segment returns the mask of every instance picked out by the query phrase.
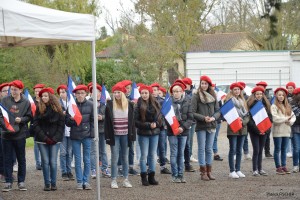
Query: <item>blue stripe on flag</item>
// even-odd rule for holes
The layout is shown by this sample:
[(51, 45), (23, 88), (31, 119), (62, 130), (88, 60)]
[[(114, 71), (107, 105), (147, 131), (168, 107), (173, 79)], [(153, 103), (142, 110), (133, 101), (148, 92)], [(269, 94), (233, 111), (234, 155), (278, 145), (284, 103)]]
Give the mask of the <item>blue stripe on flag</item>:
[(106, 104), (106, 89), (105, 85), (102, 85), (102, 88), (100, 101), (101, 103)]
[(224, 117), (230, 110), (234, 108), (234, 103), (233, 105), (232, 99), (229, 99), (220, 109), (221, 112)]
[(168, 96), (168, 92), (164, 101), (161, 109), (161, 112), (165, 117), (167, 114), (171, 109), (172, 102), (169, 95)]
[(263, 107), (264, 109), (264, 107), (261, 101), (257, 101), (257, 102), (250, 110), (251, 115), (254, 116), (255, 116), (255, 114), (259, 112)]

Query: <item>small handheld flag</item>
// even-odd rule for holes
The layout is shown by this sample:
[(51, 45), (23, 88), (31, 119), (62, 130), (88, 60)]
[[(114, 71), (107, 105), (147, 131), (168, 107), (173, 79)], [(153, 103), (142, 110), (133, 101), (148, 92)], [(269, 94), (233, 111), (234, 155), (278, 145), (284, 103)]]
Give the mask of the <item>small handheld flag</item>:
[(80, 124), (82, 120), (82, 116), (79, 110), (75, 101), (75, 99), (72, 92), (76, 86), (71, 77), (69, 75), (68, 80), (68, 89), (67, 93), (68, 101), (68, 111), (71, 116), (72, 117), (73, 117), (77, 125), (79, 125)]
[(221, 99), (223, 101), (226, 97), (226, 93), (221, 90), (217, 87), (215, 87), (215, 89), (217, 96), (217, 101), (219, 102)]
[(100, 102), (106, 105), (106, 100), (110, 100), (111, 98), (108, 91), (107, 90), (105, 86), (106, 85), (102, 85), (102, 89), (101, 94)]
[(16, 132), (15, 131), (11, 124), (10, 125), (9, 116), (9, 111), (8, 111), (4, 108), (2, 104), (0, 104), (0, 108), (3, 116), (6, 129), (12, 132)]
[(169, 124), (170, 125), (174, 135), (178, 135), (179, 133), (179, 129), (180, 125), (176, 117), (173, 106), (172, 105), (172, 101), (168, 93), (167, 93), (161, 109), (161, 113), (162, 113), (166, 120)]
[(262, 102), (260, 101), (258, 101), (250, 110), (250, 112), (255, 123), (259, 131), (264, 134), (267, 130), (271, 128), (272, 124), (264, 107)]
[(130, 100), (135, 101), (136, 102), (140, 96), (140, 94), (138, 90), (137, 86), (135, 82), (133, 82), (132, 87), (131, 93), (130, 96)]
[(220, 109), (221, 112), (223, 116), (229, 125), (229, 126), (233, 132), (233, 133), (237, 133), (242, 127), (242, 123), (239, 116), (237, 111), (233, 103), (232, 99), (229, 99)]
[(31, 109), (33, 117), (35, 116), (36, 110), (36, 106), (32, 97), (29, 93), (28, 89), (25, 89), (24, 92), (25, 97), (28, 99), (31, 105)]

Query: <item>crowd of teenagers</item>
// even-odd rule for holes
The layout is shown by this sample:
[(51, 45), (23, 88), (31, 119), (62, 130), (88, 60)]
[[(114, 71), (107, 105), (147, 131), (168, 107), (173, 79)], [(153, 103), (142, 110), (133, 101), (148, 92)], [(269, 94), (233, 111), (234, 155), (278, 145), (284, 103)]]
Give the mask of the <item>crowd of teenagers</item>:
[[(227, 137), (229, 141), (228, 161), (229, 165), (229, 177), (235, 179), (245, 177), (241, 168), (241, 161), (244, 149), (245, 158), (250, 159), (247, 137), (249, 133), (253, 149), (252, 161), (253, 171), (253, 176), (268, 176), (267, 172), (263, 169), (262, 158), (264, 147), (266, 157), (273, 157), (270, 153), (270, 134), (272, 134), (274, 143), (274, 160), (277, 174), (282, 175), (291, 173), (286, 165), (287, 149), (291, 139), (293, 150), (293, 172), (299, 172), (300, 132), (300, 89), (292, 82), (287, 83), (286, 88), (280, 87), (275, 90), (274, 103), (264, 95), (267, 83), (262, 81), (256, 84), (249, 97), (244, 91), (245, 83), (241, 82), (232, 83), (228, 94), (222, 99), (218, 99), (216, 94), (215, 85), (208, 76), (201, 76), (198, 89), (193, 88), (192, 80), (188, 78), (179, 79), (174, 82), (169, 89), (170, 97), (175, 116), (179, 124), (179, 128), (174, 133), (173, 124), (168, 123), (161, 111), (167, 90), (156, 83), (146, 85), (141, 83), (137, 84), (140, 97), (136, 100), (129, 100), (133, 82), (126, 80), (116, 83), (112, 88), (112, 98), (103, 103), (100, 101), (102, 88), (99, 84), (93, 89), (92, 84), (84, 85), (77, 85), (73, 91), (76, 103), (82, 117), (81, 122), (77, 123), (68, 110), (67, 85), (59, 85), (55, 91), (43, 84), (36, 84), (33, 89), (35, 94), (33, 99), (37, 109), (33, 111), (30, 99), (24, 95), (24, 84), (19, 80), (15, 80), (9, 83), (0, 84), (1, 99), (0, 123), (1, 127), (0, 170), (1, 181), (5, 182), (2, 192), (12, 191), (13, 181), (17, 182), (18, 190), (27, 191), (25, 183), (26, 171), (26, 163), (25, 146), (27, 137), (34, 137), (34, 151), (37, 170), (42, 170), (43, 174), (45, 191), (52, 191), (57, 190), (57, 166), (58, 154), (60, 158), (60, 168), (63, 180), (76, 180), (76, 189), (91, 190), (90, 177), (96, 178), (96, 166), (100, 165), (101, 177), (111, 177), (111, 188), (119, 188), (117, 177), (123, 177), (122, 186), (126, 188), (132, 188), (128, 174), (141, 175), (141, 185), (146, 186), (159, 184), (156, 178), (156, 162), (160, 165), (160, 174), (170, 174), (170, 180), (175, 183), (187, 183), (183, 172), (196, 172), (190, 162), (197, 161), (199, 166), (201, 181), (216, 180), (212, 173), (212, 160), (223, 161), (218, 152), (218, 138), (221, 122), (225, 120), (221, 114), (220, 109), (228, 100), (232, 101), (242, 128), (235, 132), (228, 123), (227, 130)], [(261, 132), (254, 117), (249, 110), (259, 102), (261, 102), (272, 125), (267, 131)], [(98, 118), (99, 158), (96, 158), (94, 123), (94, 117)], [(198, 160), (194, 158), (192, 153), (194, 132), (196, 133), (198, 148)], [(108, 160), (106, 150), (106, 144), (110, 145), (111, 157), (111, 174), (108, 168)], [(140, 173), (134, 169), (134, 158), (135, 154), (139, 163)], [(93, 101), (98, 101), (97, 116), (93, 114)], [(75, 177), (73, 176), (71, 164), (73, 157), (75, 162)], [(168, 140), (170, 151), (170, 160), (166, 157)], [(93, 92), (97, 93), (97, 100), (91, 97)], [(169, 161), (171, 165), (170, 171), (166, 166)], [(12, 176), (14, 170), (18, 172), (16, 177)]]

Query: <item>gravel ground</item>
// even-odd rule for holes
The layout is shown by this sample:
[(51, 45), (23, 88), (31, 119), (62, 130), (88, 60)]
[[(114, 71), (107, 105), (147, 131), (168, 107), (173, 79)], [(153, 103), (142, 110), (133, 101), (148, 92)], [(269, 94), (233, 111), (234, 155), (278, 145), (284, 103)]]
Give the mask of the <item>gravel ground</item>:
[[(282, 176), (275, 174), (274, 159), (263, 159), (263, 167), (269, 174), (269, 176), (263, 177), (252, 177), (252, 162), (249, 160), (242, 161), (242, 170), (245, 174), (246, 178), (235, 179), (235, 180), (228, 178), (229, 169), (227, 156), (228, 154), (228, 140), (226, 136), (225, 124), (223, 124), (219, 138), (219, 148), (220, 154), (224, 159), (222, 162), (218, 161), (213, 161), (213, 174), (217, 179), (214, 181), (209, 181), (205, 182), (200, 180), (199, 171), (193, 172), (185, 173), (187, 183), (184, 184), (172, 183), (170, 175), (162, 175), (157, 173), (156, 179), (160, 182), (158, 186), (150, 186), (146, 187), (142, 186), (139, 176), (130, 176), (129, 178), (134, 188), (120, 188), (116, 190), (110, 188), (110, 178), (101, 178), (101, 199), (117, 200), (124, 199), (204, 199), (295, 199), (300, 199), (300, 173), (296, 173)], [(76, 181), (62, 181), (60, 172), (58, 172), (57, 191), (47, 192), (43, 191), (43, 180), (42, 171), (35, 170), (35, 167), (32, 148), (27, 148), (27, 172), (26, 183), (28, 190), (27, 192), (18, 191), (15, 183), (13, 186), (13, 191), (6, 193), (0, 192), (0, 199), (8, 200), (11, 199), (39, 199), (73, 199), (97, 199), (96, 180), (91, 180), (92, 190), (88, 191), (84, 190), (80, 191), (76, 190)], [(197, 142), (195, 135), (193, 150), (194, 154), (197, 153)], [(290, 169), (292, 168), (292, 159), (288, 157), (287, 162)], [(252, 147), (249, 137), (249, 144), (250, 152), (252, 152)], [(198, 169), (198, 163), (192, 163), (194, 167)], [(122, 179), (120, 177), (117, 182), (121, 183)]]

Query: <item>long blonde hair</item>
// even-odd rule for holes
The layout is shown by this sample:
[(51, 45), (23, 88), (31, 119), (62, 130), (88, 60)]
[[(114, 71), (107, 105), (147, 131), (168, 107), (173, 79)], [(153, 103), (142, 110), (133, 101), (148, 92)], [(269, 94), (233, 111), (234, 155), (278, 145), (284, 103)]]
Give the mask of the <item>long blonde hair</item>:
[(119, 109), (124, 111), (128, 109), (128, 102), (129, 104), (128, 100), (123, 92), (121, 92), (121, 98), (122, 99), (118, 100), (114, 97), (112, 98), (114, 98), (113, 103), (113, 109), (115, 110)]
[[(282, 90), (280, 90), (274, 95), (276, 95), (274, 103), (279, 110), (286, 116), (290, 116), (292, 111), (291, 108), (290, 104), (288, 102), (287, 96), (285, 92)], [(280, 91), (283, 93), (284, 97), (283, 103), (282, 104), (278, 101), (277, 97), (277, 93)]]
[[(248, 106), (243, 94), (243, 90), (240, 90), (240, 94), (239, 95), (236, 99), (241, 99), (242, 100), (244, 104), (244, 108), (248, 111)], [(232, 90), (230, 90), (226, 96), (225, 102), (227, 102), (230, 98), (235, 97), (233, 94)]]

